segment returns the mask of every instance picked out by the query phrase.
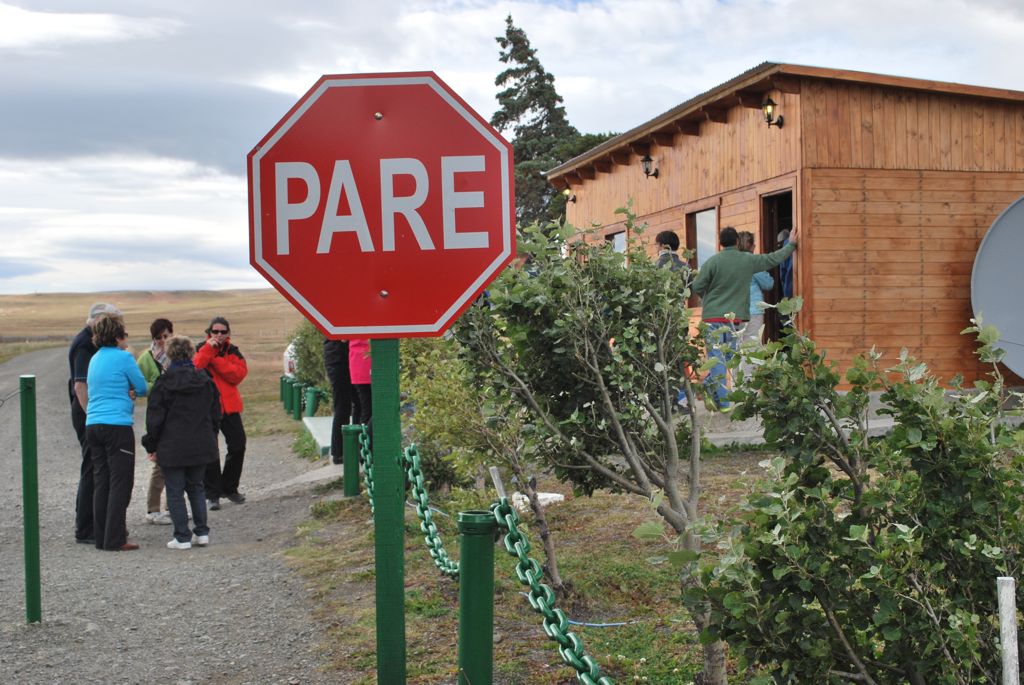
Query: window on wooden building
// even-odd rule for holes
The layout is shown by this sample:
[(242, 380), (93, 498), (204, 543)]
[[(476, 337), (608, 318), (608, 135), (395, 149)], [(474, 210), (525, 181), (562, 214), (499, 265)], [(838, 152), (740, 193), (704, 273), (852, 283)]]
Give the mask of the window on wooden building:
[(624, 231), (614, 233), (608, 234), (604, 237), (607, 243), (611, 243), (614, 251), (620, 253), (626, 253), (626, 232)]
[[(691, 268), (699, 269), (717, 251), (718, 243), (718, 220), (716, 207), (692, 213), (686, 215), (686, 249), (694, 251), (689, 260)], [(693, 293), (687, 302), (689, 307), (700, 307), (700, 297)]]
[(687, 249), (695, 250), (695, 256), (691, 258), (691, 266), (698, 269), (717, 251), (718, 243), (718, 220), (716, 207), (705, 210), (688, 214), (686, 218), (687, 233), (686, 238), (686, 245)]

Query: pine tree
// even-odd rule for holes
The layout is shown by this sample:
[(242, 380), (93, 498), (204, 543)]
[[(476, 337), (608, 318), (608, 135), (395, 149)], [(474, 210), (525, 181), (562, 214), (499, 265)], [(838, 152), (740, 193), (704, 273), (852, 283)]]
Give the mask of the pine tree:
[(559, 219), (564, 210), (564, 199), (544, 178), (543, 173), (563, 162), (558, 153), (572, 149), (580, 134), (568, 121), (561, 96), (556, 91), (553, 76), (544, 69), (523, 30), (515, 26), (510, 15), (506, 18), (506, 34), (495, 38), (501, 49), (499, 53), (500, 61), (510, 66), (496, 77), (495, 85), (503, 89), (497, 96), (500, 108), (491, 118), (491, 124), (501, 132), (512, 132), (515, 159), (516, 209), (517, 220), (522, 225), (536, 222), (545, 223)]

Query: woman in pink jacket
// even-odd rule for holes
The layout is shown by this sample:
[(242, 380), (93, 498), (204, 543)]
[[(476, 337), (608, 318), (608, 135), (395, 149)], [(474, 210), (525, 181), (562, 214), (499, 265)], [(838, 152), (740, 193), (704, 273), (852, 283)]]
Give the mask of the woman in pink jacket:
[(358, 424), (369, 425), (372, 412), (371, 395), (371, 366), (370, 347), (368, 339), (350, 339), (349, 344), (349, 371), (354, 390), (353, 407), (353, 421)]

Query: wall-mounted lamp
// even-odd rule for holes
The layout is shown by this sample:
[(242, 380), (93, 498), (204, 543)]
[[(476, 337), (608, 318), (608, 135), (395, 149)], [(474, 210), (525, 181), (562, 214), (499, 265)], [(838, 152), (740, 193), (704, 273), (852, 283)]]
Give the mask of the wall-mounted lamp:
[(762, 111), (768, 126), (774, 125), (782, 129), (785, 118), (781, 115), (776, 116), (776, 109), (778, 105), (771, 98), (767, 98), (761, 105)]
[(562, 193), (566, 198), (566, 203), (576, 203), (577, 199), (576, 195), (572, 193), (571, 188), (567, 188), (562, 191)]
[(658, 178), (659, 174), (659, 170), (657, 168), (653, 168), (653, 160), (648, 153), (641, 160), (642, 169), (645, 177), (649, 177)]

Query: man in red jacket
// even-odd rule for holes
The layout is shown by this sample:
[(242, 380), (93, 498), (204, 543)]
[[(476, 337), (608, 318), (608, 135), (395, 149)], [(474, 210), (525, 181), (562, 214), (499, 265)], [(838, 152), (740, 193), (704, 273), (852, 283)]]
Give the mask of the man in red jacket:
[(206, 331), (208, 339), (197, 348), (193, 361), (195, 367), (206, 371), (212, 378), (219, 393), (223, 416), (220, 426), (226, 445), (226, 455), (222, 471), (219, 459), (207, 465), (205, 476), (205, 487), (208, 509), (220, 510), (219, 500), (222, 495), (237, 505), (245, 502), (245, 496), (238, 491), (246, 447), (246, 436), (242, 420), (243, 403), (238, 386), (247, 376), (247, 364), (240, 351), (230, 341), (230, 325), (224, 317), (214, 317)]

